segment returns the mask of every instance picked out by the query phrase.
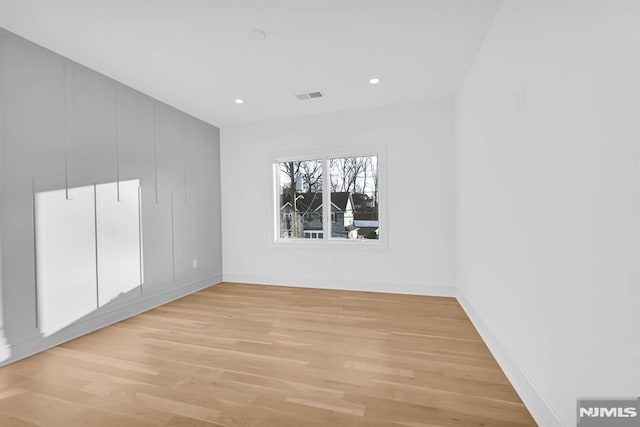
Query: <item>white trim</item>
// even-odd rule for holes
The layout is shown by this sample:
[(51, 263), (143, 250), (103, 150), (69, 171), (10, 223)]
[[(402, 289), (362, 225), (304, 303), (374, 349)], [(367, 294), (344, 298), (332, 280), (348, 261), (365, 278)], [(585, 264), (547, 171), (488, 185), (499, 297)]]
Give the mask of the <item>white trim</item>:
[(273, 226), (272, 230), (268, 230), (271, 236), (269, 240), (270, 242), (274, 242), (279, 240), (280, 236), (280, 232), (281, 226), (280, 222), (281, 216), (279, 206), (280, 173), (278, 161), (274, 161), (272, 165), (272, 174), (273, 178), (272, 191), (273, 191), (272, 196), (273, 206), (270, 210), (272, 216), (272, 220), (271, 222)]
[(11, 347), (8, 342), (5, 335), (4, 328), (0, 326), (0, 361), (7, 360), (11, 357)]
[[(323, 173), (324, 175), (322, 181), (323, 202), (322, 211), (323, 236), (322, 243), (329, 241), (332, 233), (333, 226), (331, 206), (332, 204), (336, 209), (340, 209), (332, 202), (330, 184), (331, 180), (330, 161), (328, 156), (323, 157)], [(325, 203), (326, 200), (330, 203)]]
[(388, 249), (387, 245), (379, 240), (375, 239), (341, 239), (337, 238), (325, 239), (309, 239), (300, 238), (296, 239), (279, 239), (281, 240), (271, 242), (271, 247), (281, 249), (286, 249), (309, 246), (316, 249), (325, 248), (333, 250), (338, 249), (345, 249), (349, 248), (357, 250), (384, 250)]
[(314, 245), (320, 246), (327, 245), (334, 241), (342, 241), (331, 237), (331, 223), (330, 219), (331, 213), (329, 204), (323, 202), (328, 199), (335, 208), (340, 210), (330, 199), (330, 160), (335, 158), (375, 156), (377, 161), (378, 189), (378, 220), (379, 224), (377, 234), (378, 238), (374, 240), (370, 239), (346, 239), (359, 245), (363, 243), (369, 245), (372, 240), (382, 246), (387, 247), (388, 239), (386, 168), (387, 144), (364, 145), (306, 150), (293, 150), (272, 154), (273, 194), (272, 199), (273, 205), (271, 210), (273, 229), (268, 231), (269, 239), (269, 246), (276, 247), (282, 244), (288, 245), (293, 242), (306, 241), (310, 239), (287, 239), (281, 237), (280, 198), (280, 173), (279, 164), (294, 161), (317, 160), (322, 161), (322, 172), (323, 176), (322, 183), (323, 203), (316, 210), (323, 208), (323, 238), (316, 241)]
[(139, 314), (217, 284), (222, 281), (222, 274), (216, 274), (203, 279), (186, 284), (176, 288), (170, 288), (143, 299), (139, 299), (132, 303), (119, 308), (104, 312), (99, 312), (73, 324), (48, 337), (38, 336), (21, 342), (9, 344), (10, 358), (0, 361), (0, 367), (27, 357), (63, 343)]
[(275, 162), (299, 161), (310, 160), (322, 160), (326, 157), (330, 158), (347, 157), (357, 157), (378, 155), (382, 152), (386, 152), (386, 144), (364, 144), (366, 145), (339, 146), (315, 149), (290, 150), (273, 153), (272, 157)]
[(535, 420), (538, 425), (547, 427), (564, 426), (570, 425), (561, 418), (552, 408), (531, 380), (520, 368), (506, 349), (492, 333), (468, 300), (464, 296), (461, 291), (457, 290), (457, 299), (470, 320), (478, 332), (500, 367)]
[(282, 286), (319, 289), (324, 289), (386, 293), (404, 294), (426, 296), (455, 297), (457, 293), (454, 286), (437, 283), (403, 282), (382, 282), (370, 281), (334, 279), (319, 279), (311, 277), (303, 278), (299, 277), (254, 275), (241, 273), (224, 273), (223, 278), (224, 282), (277, 286)]

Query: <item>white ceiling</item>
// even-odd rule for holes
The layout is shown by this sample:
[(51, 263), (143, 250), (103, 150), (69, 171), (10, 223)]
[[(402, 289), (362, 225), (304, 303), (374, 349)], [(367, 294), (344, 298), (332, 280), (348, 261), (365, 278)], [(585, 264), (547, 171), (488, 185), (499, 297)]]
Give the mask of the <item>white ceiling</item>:
[[(422, 98), (455, 96), (470, 66), (501, 0), (18, 0), (0, 0), (0, 25), (24, 37), (217, 126), (235, 125), (248, 122), (408, 102)], [(298, 101), (294, 94), (322, 90), (324, 99)], [(266, 40), (254, 41), (248, 36), (255, 27), (267, 32)], [(383, 81), (376, 87), (367, 83), (374, 75)], [(245, 105), (234, 104), (234, 98), (245, 98)]]

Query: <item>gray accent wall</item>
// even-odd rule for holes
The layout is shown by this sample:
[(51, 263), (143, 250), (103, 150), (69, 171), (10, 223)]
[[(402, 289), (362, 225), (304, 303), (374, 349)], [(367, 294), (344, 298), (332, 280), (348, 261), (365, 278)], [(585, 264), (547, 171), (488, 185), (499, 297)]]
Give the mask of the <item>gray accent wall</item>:
[[(221, 281), (220, 173), (219, 132), (217, 128), (0, 28), (0, 231), (2, 300), (0, 318), (11, 354), (3, 363), (16, 359)], [(144, 283), (140, 288), (126, 294), (53, 336), (43, 338), (37, 326), (36, 279), (34, 237), (34, 192), (121, 181), (140, 179), (142, 198), (142, 230)]]

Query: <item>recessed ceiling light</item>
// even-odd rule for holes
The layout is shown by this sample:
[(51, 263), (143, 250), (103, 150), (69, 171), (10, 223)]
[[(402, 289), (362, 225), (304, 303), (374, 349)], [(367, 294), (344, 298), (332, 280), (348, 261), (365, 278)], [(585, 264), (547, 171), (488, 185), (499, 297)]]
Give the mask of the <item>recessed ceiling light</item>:
[(380, 79), (378, 78), (371, 78), (369, 81), (370, 84), (375, 85), (379, 83), (380, 83)]
[(233, 101), (237, 104), (243, 104), (245, 101), (242, 99), (238, 98)]

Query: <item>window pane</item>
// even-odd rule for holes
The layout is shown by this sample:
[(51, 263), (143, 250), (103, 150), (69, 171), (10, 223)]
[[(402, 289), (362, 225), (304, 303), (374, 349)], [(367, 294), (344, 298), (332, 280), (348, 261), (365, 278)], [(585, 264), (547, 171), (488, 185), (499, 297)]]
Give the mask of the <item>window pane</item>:
[(331, 220), (331, 238), (340, 239), (378, 239), (379, 229), (379, 220), (378, 173), (377, 156), (334, 158), (330, 159)]
[(285, 239), (323, 239), (322, 174), (322, 160), (306, 160), (302, 161), (281, 162), (278, 164), (280, 177), (279, 199), (280, 203), (280, 224), (279, 237)]

